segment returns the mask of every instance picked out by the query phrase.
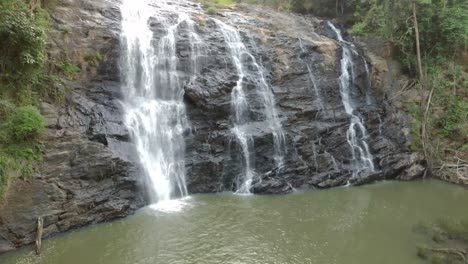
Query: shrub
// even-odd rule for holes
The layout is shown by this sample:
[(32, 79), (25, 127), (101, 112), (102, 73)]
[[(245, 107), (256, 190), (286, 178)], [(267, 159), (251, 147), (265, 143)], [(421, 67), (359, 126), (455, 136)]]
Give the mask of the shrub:
[(215, 15), (216, 14), (216, 10), (213, 6), (209, 6), (207, 10), (208, 14), (211, 15)]
[(468, 136), (466, 133), (466, 120), (468, 120), (468, 102), (463, 101), (458, 98), (450, 98), (453, 99), (449, 102), (448, 109), (445, 116), (441, 120), (442, 129), (442, 133), (444, 136), (449, 138), (455, 136), (455, 134), (459, 134), (464, 137)]
[(5, 119), (13, 112), (14, 106), (12, 103), (6, 100), (0, 99), (0, 120)]
[(0, 70), (5, 72), (19, 70), (26, 70), (26, 68), (33, 70), (38, 67), (42, 67), (46, 60), (46, 41), (47, 39), (46, 30), (49, 20), (47, 13), (40, 8), (33, 16), (29, 13), (27, 4), (23, 1), (16, 0), (14, 1), (6, 1), (0, 4), (0, 50), (4, 56)]
[(45, 130), (45, 126), (46, 124), (44, 119), (35, 106), (24, 106), (16, 109), (16, 110), (8, 120), (6, 129), (11, 137), (15, 140), (20, 140), (35, 139), (41, 135)]
[(62, 62), (57, 65), (58, 69), (69, 79), (72, 79), (76, 74), (80, 72), (80, 68), (75, 64), (68, 58), (65, 58)]
[(5, 157), (0, 155), (0, 201), (1, 201), (6, 191), (8, 184), (9, 179), (7, 171), (8, 165), (8, 159)]
[(224, 7), (231, 6), (236, 4), (236, 2), (232, 0), (217, 0), (218, 7), (219, 6)]
[(350, 31), (351, 34), (355, 36), (365, 36), (367, 35), (367, 31), (366, 30), (367, 24), (363, 22), (359, 22), (355, 24), (354, 24)]

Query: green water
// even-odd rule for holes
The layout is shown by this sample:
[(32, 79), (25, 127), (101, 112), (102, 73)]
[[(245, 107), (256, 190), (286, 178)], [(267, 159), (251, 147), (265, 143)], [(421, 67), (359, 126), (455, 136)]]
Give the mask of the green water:
[(440, 218), (456, 219), (468, 217), (468, 189), (435, 181), (407, 183), (387, 182), (369, 186), (305, 192), (284, 196), (242, 196), (231, 194), (197, 195), (186, 201), (187, 205), (179, 212), (162, 212), (147, 208), (141, 210), (134, 216), (118, 221), (86, 228), (45, 241), (42, 258), (34, 257), (31, 247), (0, 256), (0, 264), (106, 264), (227, 263), (290, 263), (343, 264), (402, 264), (423, 263), (416, 257), (416, 245), (425, 242), (425, 237), (413, 231), (415, 224), (434, 221)]

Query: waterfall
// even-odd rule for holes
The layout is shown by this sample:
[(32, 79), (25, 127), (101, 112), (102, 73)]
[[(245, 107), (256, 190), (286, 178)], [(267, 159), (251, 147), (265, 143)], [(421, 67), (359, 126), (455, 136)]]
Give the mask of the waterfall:
[[(185, 106), (183, 102), (183, 81), (177, 70), (178, 59), (176, 55), (176, 44), (175, 37), (179, 26), (183, 23), (187, 23), (188, 28), (193, 31), (192, 22), (186, 13), (174, 11), (174, 7), (166, 2), (158, 3), (157, 9), (149, 5), (142, 0), (123, 0), (121, 7), (122, 17), (121, 50), (121, 69), (122, 89), (124, 96), (125, 123), (137, 148), (139, 158), (146, 177), (150, 202), (155, 203), (168, 201), (174, 198), (187, 196), (187, 189), (185, 179), (185, 155), (184, 132), (188, 127)], [(149, 27), (149, 19), (155, 19), (165, 28), (165, 34), (157, 42), (153, 37), (153, 33)], [(176, 13), (177, 17), (176, 22), (165, 18), (164, 12)], [(193, 33), (189, 40), (200, 40)], [(156, 10), (162, 13), (150, 13)]]
[[(243, 153), (245, 165), (244, 177), (237, 188), (237, 192), (242, 193), (249, 193), (255, 176), (255, 169), (253, 168), (254, 158), (251, 154), (254, 150), (254, 143), (253, 136), (247, 131), (247, 126), (251, 121), (249, 115), (249, 104), (244, 89), (244, 78), (251, 77), (251, 81), (255, 84), (257, 93), (262, 100), (266, 120), (273, 136), (276, 166), (280, 168), (283, 166), (285, 151), (286, 153), (285, 142), (285, 136), (277, 112), (275, 105), (275, 99), (271, 88), (268, 84), (264, 75), (262, 66), (256, 62), (255, 58), (246, 48), (238, 31), (232, 27), (219, 20), (215, 20), (219, 27), (230, 50), (232, 60), (235, 66), (238, 76), (237, 82), (231, 93), (231, 103), (233, 114), (233, 127), (232, 131), (235, 135), (241, 147)], [(252, 65), (245, 65), (247, 58)]]
[(339, 42), (341, 43), (342, 49), (341, 69), (340, 84), (340, 91), (342, 102), (346, 112), (350, 117), (350, 125), (347, 134), (347, 141), (351, 148), (354, 171), (353, 169), (353, 176), (357, 176), (360, 171), (374, 171), (374, 167), (373, 158), (366, 140), (368, 136), (363, 121), (355, 112), (354, 104), (350, 96), (351, 91), (350, 91), (353, 86), (355, 80), (354, 65), (352, 54), (358, 54), (358, 53), (353, 44), (344, 40), (340, 30), (335, 27), (332, 23), (328, 21), (328, 25), (335, 33)]
[(370, 90), (372, 85), (371, 75), (369, 67), (367, 62), (365, 58), (363, 56), (362, 59), (365, 67), (366, 77), (366, 103), (368, 106), (372, 105), (372, 99), (370, 94)]

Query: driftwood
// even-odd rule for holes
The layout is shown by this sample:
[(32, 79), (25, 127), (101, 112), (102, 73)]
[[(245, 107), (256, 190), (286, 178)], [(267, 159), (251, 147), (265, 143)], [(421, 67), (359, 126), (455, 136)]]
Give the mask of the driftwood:
[(448, 255), (453, 255), (458, 256), (460, 260), (464, 261), (466, 260), (466, 256), (468, 256), (468, 252), (464, 250), (452, 248), (426, 248), (429, 250), (435, 253), (440, 253)]
[(36, 245), (35, 249), (36, 251), (36, 255), (39, 256), (41, 255), (42, 240), (43, 230), (43, 218), (41, 217), (38, 218), (37, 227)]

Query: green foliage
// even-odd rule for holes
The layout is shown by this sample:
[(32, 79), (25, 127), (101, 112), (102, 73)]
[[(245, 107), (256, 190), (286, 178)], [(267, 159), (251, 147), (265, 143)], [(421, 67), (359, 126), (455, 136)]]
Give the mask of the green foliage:
[(232, 0), (216, 0), (217, 5), (223, 7), (231, 6), (236, 4), (236, 2)]
[[(468, 41), (468, 21), (467, 2), (459, 0), (450, 1), (438, 0), (419, 0), (417, 3), (417, 12), (421, 49), (422, 54), (428, 57), (441, 57), (452, 58), (467, 48)], [(360, 0), (356, 6), (355, 17), (355, 22), (352, 32), (358, 35), (363, 35), (363, 33), (372, 33), (387, 39), (391, 41), (399, 49), (401, 60), (410, 73), (414, 73), (415, 63), (415, 36), (413, 28), (412, 11), (412, 0), (393, 1), (391, 0)]]
[(5, 0), (0, 3), (0, 55), (0, 88), (0, 98), (8, 98), (23, 103), (31, 103), (35, 95), (34, 88), (39, 84), (44, 73), (44, 68), (47, 57), (46, 49), (47, 31), (49, 24), (49, 17), (46, 11), (38, 8), (33, 15), (29, 12), (27, 4), (23, 1), (17, 0)]
[(57, 4), (57, 1), (59, 0), (42, 0), (42, 5), (48, 10), (54, 10)]
[(31, 106), (26, 106), (19, 108), (6, 118), (6, 122), (0, 122), (0, 201), (1, 201), (10, 183), (14, 176), (25, 178), (31, 175), (34, 171), (34, 164), (38, 161), (42, 159), (42, 155), (43, 149), (42, 145), (36, 143), (36, 139), (40, 134), (44, 132), (45, 127), (45, 123), (42, 117), (37, 110), (37, 109)]
[(48, 14), (39, 8), (36, 14), (30, 15), (27, 6), (23, 1), (6, 1), (1, 4), (0, 15), (0, 45), (2, 48), (2, 54), (5, 54), (0, 64), (0, 68), (2, 72), (12, 72), (15, 70), (22, 70), (31, 69), (35, 67), (42, 67), (46, 59), (46, 29), (48, 25)]
[(213, 6), (209, 6), (207, 9), (208, 14), (211, 15), (215, 15), (216, 14), (216, 10)]
[(9, 175), (7, 171), (8, 165), (9, 160), (5, 157), (0, 155), (0, 201), (1, 201), (7, 189), (9, 182)]
[(27, 177), (33, 173), (35, 162), (42, 159), (43, 146), (37, 143), (37, 139), (45, 130), (45, 123), (44, 119), (36, 108), (31, 106), (18, 107), (8, 111), (6, 117), (0, 117), (0, 202), (6, 190), (13, 175), (21, 177)]
[(103, 58), (101, 53), (98, 52), (95, 57), (97, 61), (100, 61), (98, 62), (102, 61)]
[(32, 106), (25, 106), (21, 107), (18, 107), (15, 111), (7, 121), (6, 126), (6, 130), (13, 139), (18, 141), (25, 140), (35, 139), (39, 137), (45, 130), (45, 120), (39, 112), (36, 107)]
[(70, 26), (66, 25), (61, 25), (60, 24), (59, 29), (63, 34), (67, 35), (71, 33), (72, 32), (72, 28)]
[(85, 61), (89, 63), (89, 65), (96, 67), (99, 66), (100, 63), (103, 59), (102, 54), (98, 52), (99, 53), (93, 54), (88, 54), (84, 57)]
[[(27, 1), (21, 0), (1, 0), (0, 5), (0, 201), (10, 180), (18, 176), (25, 177), (33, 172), (34, 163), (41, 159), (42, 147), (36, 142), (45, 129), (45, 121), (35, 106), (39, 105), (42, 99), (54, 101), (64, 97), (64, 87), (58, 77), (49, 73), (51, 67), (47, 67), (48, 60), (47, 55), (47, 43), (50, 20), (48, 13), (45, 9), (38, 7), (31, 13)], [(58, 68), (64, 75), (69, 76), (77, 72), (76, 66), (65, 60)], [(48, 9), (55, 7), (56, 0), (43, 0), (42, 5)]]
[(439, 37), (443, 39), (442, 42), (446, 45), (445, 49), (451, 49), (455, 51), (466, 49), (468, 44), (468, 3), (465, 2), (465, 4), (460, 4), (449, 7), (443, 9), (440, 15), (439, 23), (440, 27), (440, 33), (443, 33)]
[(359, 22), (355, 24), (354, 24), (350, 31), (350, 32), (353, 36), (357, 36), (364, 37), (367, 35), (367, 24), (363, 22)]
[(14, 104), (6, 100), (0, 99), (0, 120), (4, 120), (5, 119), (12, 113), (14, 108)]
[(305, 5), (305, 0), (291, 0), (290, 3), (290, 5), (291, 11), (299, 13), (307, 13), (308, 10), (307, 9)]
[(447, 108), (448, 108), (444, 115), (440, 120), (440, 124), (442, 127), (442, 135), (448, 138), (453, 137), (457, 135), (467, 138), (468, 136), (466, 129), (466, 122), (468, 119), (468, 102), (463, 100), (459, 98), (452, 98), (452, 99)]
[[(22, 0), (2, 0), (0, 6), (0, 100), (9, 101), (14, 104), (21, 105), (37, 104), (41, 98), (46, 98), (55, 99), (60, 92), (55, 90), (58, 86), (52, 84), (56, 79), (46, 71), (47, 55), (47, 33), (49, 29), (50, 18), (46, 10), (39, 7), (31, 14), (27, 4)], [(75, 71), (71, 67), (65, 70)]]
[(235, 5), (238, 2), (235, 0), (199, 0), (197, 1), (203, 3), (206, 8), (209, 15), (215, 15), (216, 13), (216, 8), (223, 8)]
[(392, 43), (396, 51), (396, 57), (410, 76), (424, 81), (417, 87), (423, 87), (427, 90), (420, 92), (423, 102), (416, 102), (411, 111), (413, 117), (412, 126), (412, 132), (413, 138), (411, 146), (412, 151), (420, 151), (422, 147), (421, 131), (425, 109), (421, 108), (426, 102), (430, 90), (434, 89), (431, 105), (428, 112), (427, 125), (426, 123), (429, 150), (435, 163), (443, 160), (445, 164), (456, 155), (466, 156), (467, 151), (463, 147), (468, 137), (468, 90), (468, 70), (465, 65), (456, 64), (460, 55), (467, 51), (468, 43), (468, 3), (464, 0), (417, 0), (416, 5), (417, 19), (419, 32), (420, 48), (424, 74), (421, 79), (417, 74), (416, 41), (413, 19), (412, 0), (393, 1), (389, 0), (359, 0), (355, 8), (354, 17), (354, 24), (350, 32), (356, 36), (372, 35), (380, 37)]
[(335, 1), (325, 0), (290, 0), (288, 6), (289, 10), (294, 12), (301, 13), (305, 14), (306, 13), (312, 14), (316, 16), (328, 17), (340, 15), (345, 15), (353, 12), (356, 6), (357, 0), (339, 0)]
[(68, 58), (65, 58), (62, 62), (57, 65), (58, 69), (69, 79), (72, 79), (76, 74), (80, 72), (80, 68), (75, 64)]

